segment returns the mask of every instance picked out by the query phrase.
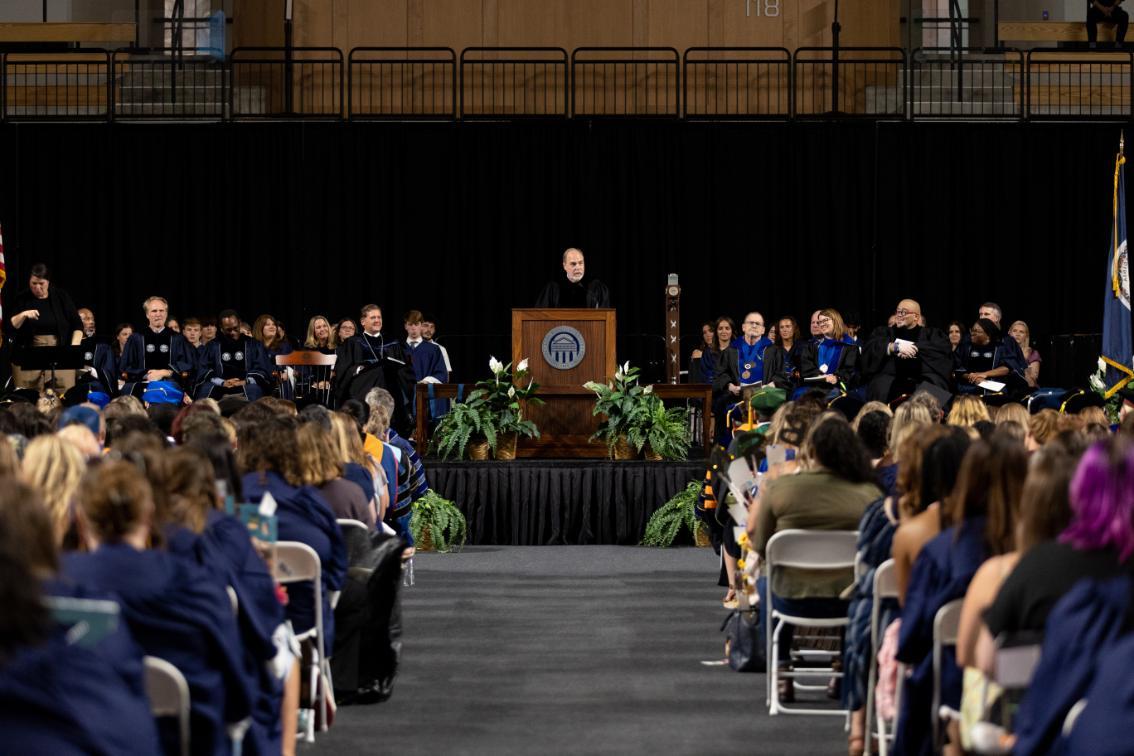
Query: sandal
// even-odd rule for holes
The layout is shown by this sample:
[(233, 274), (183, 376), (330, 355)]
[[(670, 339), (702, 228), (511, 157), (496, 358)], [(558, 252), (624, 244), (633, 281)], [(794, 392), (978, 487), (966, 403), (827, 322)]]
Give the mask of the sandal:
[(862, 735), (850, 735), (848, 738), (848, 756), (863, 756), (865, 749), (865, 737)]
[(738, 608), (738, 602), (737, 595), (734, 589), (730, 589), (722, 601), (723, 608), (728, 609), (734, 609)]

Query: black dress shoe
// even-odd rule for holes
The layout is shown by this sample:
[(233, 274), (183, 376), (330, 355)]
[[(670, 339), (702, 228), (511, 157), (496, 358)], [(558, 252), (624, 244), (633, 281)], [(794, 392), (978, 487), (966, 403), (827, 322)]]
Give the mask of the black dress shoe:
[(785, 704), (795, 703), (794, 688), (794, 683), (793, 679), (781, 678), (777, 680), (777, 687), (779, 702)]

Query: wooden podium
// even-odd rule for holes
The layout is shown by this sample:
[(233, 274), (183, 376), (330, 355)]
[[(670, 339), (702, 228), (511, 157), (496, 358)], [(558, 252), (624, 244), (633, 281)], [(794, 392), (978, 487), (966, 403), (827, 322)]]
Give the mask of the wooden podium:
[(521, 439), (518, 450), (519, 457), (606, 457), (606, 444), (588, 441), (598, 426), (599, 417), (593, 416), (594, 393), (582, 387), (587, 381), (608, 382), (616, 372), (616, 315), (614, 309), (561, 309), (512, 309), (512, 362), (515, 366), (523, 359), (528, 359), (532, 377), (540, 387), (537, 395), (546, 403), (541, 406), (527, 406), (524, 415), (534, 421), (540, 430), (540, 439)]

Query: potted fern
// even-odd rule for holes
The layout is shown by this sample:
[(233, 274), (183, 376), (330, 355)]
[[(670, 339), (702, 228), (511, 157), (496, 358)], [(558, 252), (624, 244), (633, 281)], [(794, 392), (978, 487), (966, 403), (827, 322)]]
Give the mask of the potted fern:
[(695, 514), (695, 505), (700, 494), (702, 483), (692, 480), (685, 488), (668, 501), (650, 516), (640, 545), (658, 547), (670, 547), (683, 527), (693, 536), (697, 545), (702, 545), (702, 526)]
[(464, 516), (452, 501), (445, 499), (431, 489), (413, 503), (410, 524), (410, 531), (418, 550), (429, 551), (447, 552), (464, 545), (467, 537), (467, 524)]
[(474, 391), (463, 402), (455, 403), (439, 421), (433, 437), (433, 448), (443, 460), (455, 455), (458, 460), (464, 458), (467, 447), (471, 460), (485, 460), (488, 456), (488, 449), (496, 445), (496, 432), (486, 401)]
[(618, 368), (612, 381), (604, 384), (589, 380), (583, 387), (595, 392), (596, 398), (593, 414), (606, 416), (591, 439), (605, 441), (611, 458), (622, 460), (634, 458), (635, 450), (629, 439), (632, 429), (642, 424), (649, 409), (648, 400), (652, 393), (652, 386), (641, 387), (638, 383), (639, 369), (627, 362)]
[(653, 394), (647, 394), (644, 401), (644, 410), (635, 416), (627, 434), (628, 440), (634, 447), (643, 452), (645, 459), (652, 461), (660, 461), (664, 459), (686, 459), (691, 445), (692, 436), (688, 418), (688, 410), (680, 407), (666, 408), (660, 398)]

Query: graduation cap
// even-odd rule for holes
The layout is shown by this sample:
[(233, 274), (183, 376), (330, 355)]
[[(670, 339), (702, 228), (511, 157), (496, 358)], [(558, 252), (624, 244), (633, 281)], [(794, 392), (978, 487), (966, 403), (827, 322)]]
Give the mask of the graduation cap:
[(849, 394), (843, 394), (836, 397), (829, 402), (828, 408), (839, 412), (846, 418), (848, 422), (853, 421), (865, 403), (862, 399)]
[(1092, 406), (1103, 407), (1105, 402), (1101, 396), (1095, 392), (1079, 389), (1066, 396), (1059, 409), (1060, 412), (1066, 414), (1078, 414), (1081, 410)]
[(749, 404), (753, 409), (762, 414), (772, 414), (783, 404), (787, 401), (787, 390), (771, 386), (766, 386), (754, 391), (749, 400)]
[(1035, 414), (1044, 409), (1052, 409), (1058, 411), (1069, 392), (1065, 389), (1059, 388), (1040, 388), (1025, 398), (1024, 403), (1030, 414)]
[(1002, 392), (997, 392), (993, 393), (987, 393), (980, 397), (986, 406), (994, 407), (998, 407), (1015, 402), (1009, 394)]
[(62, 397), (62, 403), (64, 407), (71, 407), (86, 403), (92, 403), (101, 408), (105, 408), (112, 398), (100, 389), (99, 385), (89, 381), (77, 384), (66, 391)]
[(142, 397), (143, 401), (150, 404), (179, 404), (183, 401), (184, 393), (176, 384), (168, 381), (152, 381), (147, 384)]
[(231, 417), (248, 405), (248, 400), (243, 395), (229, 395), (219, 400), (218, 404), (220, 411), (222, 417), (227, 418)]
[(5, 394), (1, 401), (6, 404), (22, 403), (37, 404), (39, 397), (39, 392), (34, 389), (15, 389)]

